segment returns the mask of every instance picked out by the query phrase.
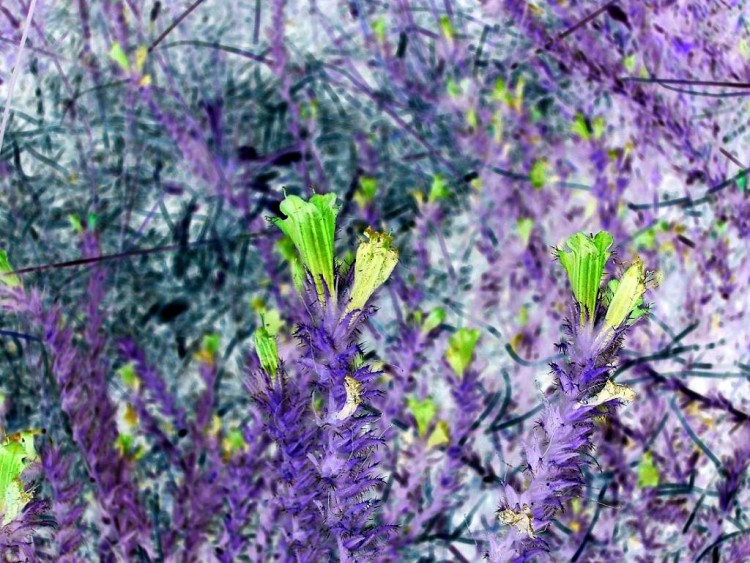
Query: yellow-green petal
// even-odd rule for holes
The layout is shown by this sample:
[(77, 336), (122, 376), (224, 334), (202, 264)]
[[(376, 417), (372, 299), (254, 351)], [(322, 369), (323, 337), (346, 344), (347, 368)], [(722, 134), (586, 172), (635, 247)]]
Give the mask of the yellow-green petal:
[(420, 437), (425, 437), (432, 421), (438, 410), (434, 402), (431, 398), (420, 400), (413, 398), (409, 398), (407, 401), (407, 405), (417, 424), (417, 430)]
[(617, 285), (606, 313), (605, 320), (605, 328), (617, 328), (629, 318), (642, 301), (642, 297), (646, 290), (645, 281), (645, 276), (643, 264), (640, 259), (636, 259), (632, 265), (625, 272)]
[(354, 266), (354, 280), (352, 288), (351, 297), (346, 309), (346, 313), (356, 309), (363, 309), (376, 290), (388, 279), (398, 262), (398, 252), (391, 247), (392, 239), (388, 234), (376, 232), (369, 228), (365, 231), (365, 235), (369, 240), (360, 244), (357, 250)]
[(476, 329), (461, 328), (452, 335), (449, 340), (449, 346), (445, 354), (446, 360), (458, 377), (463, 377), (465, 371), (471, 363), (475, 347), (480, 336), (480, 331)]

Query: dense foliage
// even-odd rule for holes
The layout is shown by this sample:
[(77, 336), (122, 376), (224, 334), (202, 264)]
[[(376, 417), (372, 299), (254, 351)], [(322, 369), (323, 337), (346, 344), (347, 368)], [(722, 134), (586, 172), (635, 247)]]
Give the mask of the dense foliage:
[(750, 492), (744, 475), (750, 460), (750, 356), (747, 155), (750, 9), (744, 0), (403, 0), (93, 1), (9, 0), (0, 5), (2, 124), (0, 128), (0, 559), (10, 561), (641, 561), (750, 561)]

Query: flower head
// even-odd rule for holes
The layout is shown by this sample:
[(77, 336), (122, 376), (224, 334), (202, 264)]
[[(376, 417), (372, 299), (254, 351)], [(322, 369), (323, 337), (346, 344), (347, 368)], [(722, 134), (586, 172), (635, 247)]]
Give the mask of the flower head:
[(575, 298), (581, 308), (581, 324), (585, 323), (584, 309), (588, 315), (589, 320), (593, 320), (601, 282), (605, 265), (611, 254), (609, 250), (614, 242), (611, 234), (605, 231), (601, 231), (594, 236), (588, 235), (581, 232), (575, 233), (566, 242), (567, 250), (562, 249), (558, 250), (557, 255), (568, 275)]
[(369, 240), (360, 244), (357, 250), (354, 268), (354, 281), (350, 300), (346, 310), (347, 313), (353, 310), (363, 308), (377, 289), (386, 282), (398, 262), (398, 252), (391, 247), (392, 238), (387, 234), (376, 232), (369, 228), (365, 231), (365, 235)]
[(280, 209), (287, 219), (277, 219), (273, 222), (290, 238), (297, 250), (304, 266), (312, 275), (320, 298), (324, 300), (326, 291), (333, 296), (334, 238), (338, 208), (335, 204), (336, 198), (335, 194), (320, 195), (315, 193), (308, 201), (293, 195), (287, 196), (281, 204)]

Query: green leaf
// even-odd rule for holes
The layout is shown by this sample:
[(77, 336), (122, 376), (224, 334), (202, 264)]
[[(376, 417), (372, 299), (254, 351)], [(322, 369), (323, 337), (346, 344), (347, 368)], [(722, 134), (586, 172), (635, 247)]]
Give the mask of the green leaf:
[(480, 336), (480, 331), (476, 329), (460, 328), (449, 338), (449, 346), (445, 354), (446, 360), (459, 378), (462, 377), (466, 369), (471, 363), (475, 348)]
[(70, 214), (68, 217), (70, 223), (75, 232), (79, 234), (83, 233), (84, 228), (79, 217), (75, 214)]
[(359, 206), (363, 207), (372, 202), (376, 195), (378, 187), (376, 178), (372, 177), (364, 176), (359, 179), (359, 186), (354, 195), (354, 199)]
[(605, 231), (601, 231), (593, 237), (582, 232), (577, 232), (566, 241), (565, 245), (569, 250), (558, 250), (558, 258), (567, 272), (574, 296), (581, 307), (581, 323), (585, 322), (584, 311), (588, 314), (589, 320), (593, 319), (600, 286), (605, 265), (611, 254), (609, 250), (614, 242), (611, 234)]
[(35, 429), (5, 436), (0, 447), (0, 511), (3, 515), (2, 526), (6, 525), (16, 519), (26, 505), (31, 499), (31, 494), (25, 491), (25, 485), (21, 479), (21, 475), (25, 469), (38, 460), (34, 445), (34, 436), (41, 433)]
[(409, 398), (407, 401), (407, 405), (409, 410), (414, 417), (417, 424), (418, 433), (420, 437), (425, 437), (432, 421), (438, 410), (434, 402), (431, 398), (420, 400), (413, 398)]
[(657, 487), (659, 483), (660, 475), (658, 468), (653, 461), (653, 456), (651, 452), (645, 452), (637, 467), (638, 481), (637, 486), (640, 488), (650, 488)]
[(218, 352), (220, 344), (220, 334), (208, 334), (203, 337), (202, 342), (202, 346), (211, 356), (215, 356)]

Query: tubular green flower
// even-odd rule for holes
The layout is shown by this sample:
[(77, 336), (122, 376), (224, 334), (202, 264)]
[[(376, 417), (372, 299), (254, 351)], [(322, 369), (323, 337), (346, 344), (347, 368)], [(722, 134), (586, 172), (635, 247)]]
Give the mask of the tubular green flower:
[(286, 197), (279, 207), (287, 219), (277, 219), (273, 222), (290, 238), (297, 250), (304, 265), (313, 277), (319, 297), (324, 300), (326, 291), (335, 299), (333, 279), (334, 249), (334, 238), (338, 209), (335, 204), (336, 198), (335, 194), (320, 195), (315, 193), (307, 202), (297, 196), (291, 195)]
[(609, 250), (613, 243), (613, 238), (611, 234), (605, 231), (601, 231), (594, 236), (588, 235), (581, 232), (576, 233), (569, 238), (565, 244), (569, 250), (559, 249), (557, 255), (568, 275), (574, 295), (581, 307), (581, 324), (585, 323), (584, 308), (587, 313), (589, 321), (593, 319), (604, 267), (611, 254)]

